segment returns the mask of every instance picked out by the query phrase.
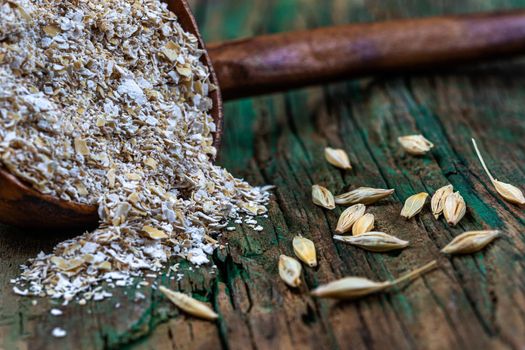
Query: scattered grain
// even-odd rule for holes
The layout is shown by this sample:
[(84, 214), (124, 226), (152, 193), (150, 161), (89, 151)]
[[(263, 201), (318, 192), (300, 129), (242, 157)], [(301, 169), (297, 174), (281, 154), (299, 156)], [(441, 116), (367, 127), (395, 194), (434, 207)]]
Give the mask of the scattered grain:
[(279, 274), (282, 280), (288, 285), (295, 288), (300, 286), (301, 282), (301, 277), (300, 279), (302, 268), (301, 264), (295, 259), (291, 257), (284, 255), (280, 255), (279, 262), (278, 266)]
[(360, 218), (364, 215), (366, 209), (365, 205), (361, 204), (356, 204), (350, 207), (349, 207), (342, 212), (339, 218), (337, 223), (336, 232), (341, 233), (345, 233), (351, 230), (354, 223)]
[(352, 234), (355, 236), (368, 232), (373, 231), (371, 230), (375, 227), (374, 226), (375, 219), (373, 214), (367, 213), (357, 220), (354, 224), (352, 228)]
[(357, 298), (381, 291), (390, 286), (390, 282), (377, 282), (361, 277), (347, 277), (319, 286), (310, 293), (317, 297), (323, 298), (346, 299), (353, 299)]
[(331, 210), (335, 208), (335, 205), (334, 198), (331, 192), (326, 188), (322, 186), (318, 185), (313, 185), (312, 188), (312, 199), (313, 203), (317, 205), (325, 208)]
[(312, 267), (318, 266), (317, 265), (316, 251), (314, 243), (310, 240), (304, 237), (299, 235), (299, 236), (294, 237), (292, 244), (293, 244), (293, 249), (295, 254), (298, 258), (309, 266)]
[(173, 291), (163, 286), (159, 287), (160, 292), (164, 294), (169, 300), (179, 308), (185, 312), (193, 316), (204, 319), (209, 320), (214, 320), (218, 318), (218, 314), (213, 311), (209, 306), (204, 303), (197, 300), (185, 294), (179, 292)]
[(463, 198), (458, 191), (451, 194), (446, 197), (445, 202), (443, 209), (443, 214), (446, 220), (450, 225), (455, 226), (464, 216), (466, 212), (466, 206), (465, 202)]
[(326, 147), (324, 151), (325, 157), (327, 161), (327, 162), (336, 167), (346, 170), (348, 170), (352, 169), (352, 167), (350, 163), (349, 158), (347, 154), (344, 150), (340, 149), (335, 149)]
[(349, 192), (339, 195), (335, 197), (335, 203), (341, 205), (350, 205), (360, 203), (367, 205), (374, 203), (384, 198), (389, 196), (394, 193), (395, 189), (381, 189), (366, 187), (360, 187)]
[(506, 200), (511, 203), (521, 205), (525, 205), (525, 197), (520, 189), (513, 185), (502, 182), (495, 179), (489, 171), (474, 139), (471, 140), (473, 144), (477, 155), (481, 163), (483, 168), (489, 177), (497, 192)]
[(410, 135), (404, 136), (398, 138), (399, 143), (400, 143), (406, 152), (412, 155), (423, 155), (430, 151), (434, 146), (431, 142), (421, 135)]
[(422, 192), (411, 196), (406, 200), (404, 205), (400, 214), (403, 218), (404, 216), (407, 220), (411, 218), (418, 214), (422, 209), (429, 194)]
[(320, 286), (311, 292), (312, 295), (322, 298), (347, 299), (354, 299), (383, 291), (406, 281), (412, 281), (421, 275), (437, 267), (437, 263), (435, 260), (415, 270), (408, 273), (393, 281), (377, 282), (361, 277), (346, 277)]
[(476, 252), (481, 250), (499, 236), (500, 231), (496, 230), (487, 230), (483, 231), (468, 231), (463, 233), (456, 237), (440, 251), (444, 253), (449, 254), (467, 254)]
[(440, 188), (436, 191), (432, 197), (431, 202), (431, 206), (432, 212), (436, 220), (437, 219), (438, 219), (441, 214), (442, 214), (444, 205), (446, 200), (447, 196), (453, 193), (453, 186), (449, 184)]
[(394, 236), (389, 235), (382, 232), (367, 232), (356, 236), (347, 236), (335, 235), (333, 238), (340, 241), (354, 245), (369, 251), (378, 252), (385, 252), (393, 250), (403, 249), (409, 245), (409, 242), (400, 239)]

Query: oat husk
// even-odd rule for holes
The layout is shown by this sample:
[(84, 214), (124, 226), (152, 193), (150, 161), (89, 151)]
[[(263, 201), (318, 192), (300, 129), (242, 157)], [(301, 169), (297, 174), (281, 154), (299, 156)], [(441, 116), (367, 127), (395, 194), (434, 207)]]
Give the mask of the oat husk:
[(476, 153), (481, 163), (483, 168), (490, 179), (493, 185), (498, 193), (502, 197), (507, 201), (514, 204), (521, 205), (525, 205), (525, 197), (523, 193), (520, 189), (513, 185), (506, 183), (500, 181), (494, 178), (488, 169), (482, 156), (478, 148), (476, 141), (472, 138), (472, 142)]
[(341, 205), (351, 205), (359, 203), (367, 205), (374, 203), (393, 194), (395, 190), (393, 189), (382, 189), (366, 187), (360, 187), (353, 190), (336, 196), (335, 199), (335, 203)]
[(419, 213), (423, 208), (427, 198), (429, 194), (422, 192), (417, 194), (410, 196), (405, 202), (400, 214), (404, 218), (409, 219), (413, 217)]
[(302, 236), (295, 236), (292, 242), (293, 249), (295, 254), (298, 258), (309, 266), (313, 267), (317, 266), (317, 262), (316, 251), (314, 243), (310, 240)]
[(171, 290), (163, 286), (160, 286), (159, 289), (161, 293), (165, 295), (168, 299), (180, 309), (186, 313), (193, 316), (207, 320), (212, 321), (218, 319), (218, 314), (212, 310), (209, 306), (204, 303), (197, 300), (185, 294)]
[(431, 142), (421, 135), (410, 135), (406, 136), (398, 137), (398, 141), (406, 152), (412, 155), (420, 156), (425, 154), (431, 150), (435, 146)]
[(362, 204), (356, 204), (350, 207), (349, 207), (342, 212), (339, 218), (337, 223), (336, 232), (341, 233), (345, 233), (351, 230), (354, 223), (365, 214), (366, 207)]
[(295, 259), (291, 257), (284, 255), (280, 255), (278, 266), (279, 275), (284, 282), (291, 287), (296, 288), (301, 285), (301, 275), (302, 267), (300, 263)]
[(466, 206), (465, 202), (463, 198), (458, 191), (454, 193), (450, 194), (446, 197), (443, 209), (443, 214), (448, 224), (455, 226), (464, 216), (466, 212)]
[(447, 196), (453, 193), (453, 186), (449, 184), (440, 188), (436, 191), (432, 197), (431, 202), (431, 208), (435, 219), (438, 219), (441, 214), (442, 214), (444, 205), (446, 200)]
[(344, 170), (351, 170), (352, 168), (347, 154), (344, 150), (340, 149), (336, 149), (327, 147), (324, 151), (325, 158), (327, 162), (334, 166)]
[(335, 203), (334, 198), (331, 192), (326, 188), (322, 186), (318, 185), (313, 185), (312, 188), (312, 199), (313, 203), (317, 205), (325, 208), (331, 210), (335, 208)]
[(412, 281), (423, 274), (437, 267), (437, 263), (435, 260), (417, 269), (412, 271), (393, 281), (377, 282), (361, 277), (347, 277), (319, 286), (310, 293), (317, 297), (323, 298), (344, 299), (355, 299), (376, 293), (385, 291), (389, 288), (396, 286), (402, 283)]
[(385, 252), (393, 250), (397, 250), (406, 248), (409, 244), (409, 241), (402, 240), (394, 236), (381, 232), (366, 232), (356, 236), (348, 236), (334, 235), (334, 239), (357, 246), (363, 249), (375, 252)]
[(374, 215), (370, 213), (367, 213), (358, 219), (354, 224), (352, 228), (352, 235), (356, 236), (364, 233), (372, 231), (374, 227), (375, 219)]
[(468, 254), (480, 251), (500, 235), (500, 230), (485, 230), (483, 231), (468, 231), (463, 233), (456, 237), (440, 251), (444, 253), (449, 254)]

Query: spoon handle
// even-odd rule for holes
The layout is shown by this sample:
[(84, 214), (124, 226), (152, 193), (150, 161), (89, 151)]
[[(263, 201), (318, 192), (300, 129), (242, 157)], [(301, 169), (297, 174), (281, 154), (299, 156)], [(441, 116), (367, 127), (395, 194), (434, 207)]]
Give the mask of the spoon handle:
[(462, 63), (525, 53), (525, 10), (518, 11), (410, 19), (346, 25), (255, 37), (228, 42), (208, 45), (208, 51), (217, 74), (224, 99), (231, 99), (267, 93), (343, 79), (383, 73), (406, 72), (430, 68), (445, 67), (450, 64)]

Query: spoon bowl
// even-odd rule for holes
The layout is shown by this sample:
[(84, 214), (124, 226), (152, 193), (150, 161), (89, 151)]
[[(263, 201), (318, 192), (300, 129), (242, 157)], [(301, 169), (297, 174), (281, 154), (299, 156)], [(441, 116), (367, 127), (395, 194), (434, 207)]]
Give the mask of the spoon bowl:
[[(98, 221), (97, 206), (83, 204), (75, 202), (62, 200), (49, 195), (42, 194), (12, 174), (4, 167), (0, 166), (0, 222), (11, 225), (25, 228), (56, 229), (90, 228), (96, 225)], [(204, 50), (200, 60), (209, 68), (211, 83), (218, 87), (219, 85), (209, 57), (202, 40), (195, 21), (186, 0), (168, 0), (168, 7), (177, 17), (179, 22), (184, 30), (193, 34), (198, 38), (200, 48)], [(213, 103), (211, 113), (216, 125), (214, 136), (214, 146), (219, 147), (222, 132), (223, 114), (220, 90), (218, 88), (209, 93)]]

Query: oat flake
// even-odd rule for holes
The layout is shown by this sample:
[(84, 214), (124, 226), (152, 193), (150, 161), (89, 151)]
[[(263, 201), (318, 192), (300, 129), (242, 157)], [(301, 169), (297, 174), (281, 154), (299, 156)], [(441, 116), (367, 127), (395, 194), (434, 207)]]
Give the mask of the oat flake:
[(22, 266), (22, 275), (13, 281), (15, 293), (65, 299), (64, 304), (74, 298), (84, 301), (111, 297), (107, 286), (129, 286), (132, 278), (159, 271), (176, 255), (198, 264), (206, 263), (218, 243), (214, 239), (230, 221), (239, 221), (243, 215), (265, 215), (269, 188), (253, 187), (211, 162), (215, 152), (212, 133), (217, 129), (210, 114), (212, 102), (208, 95), (215, 87), (209, 82), (209, 70), (199, 61), (203, 52), (194, 36), (183, 31), (174, 16), (160, 0), (138, 1), (86, 1), (14, 0), (0, 4), (0, 164), (41, 192), (69, 201), (97, 205), (101, 221), (98, 229), (58, 244), (50, 255), (42, 253)]

